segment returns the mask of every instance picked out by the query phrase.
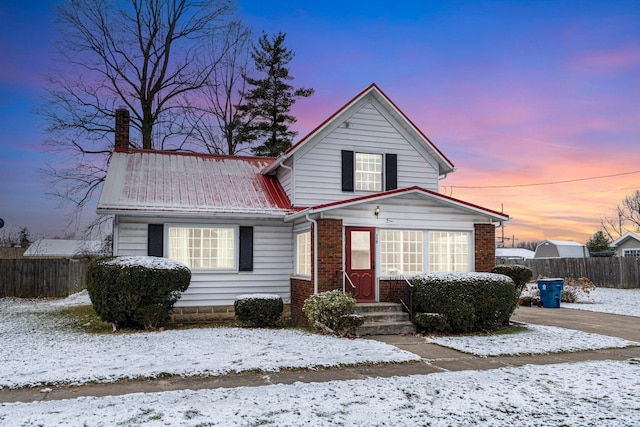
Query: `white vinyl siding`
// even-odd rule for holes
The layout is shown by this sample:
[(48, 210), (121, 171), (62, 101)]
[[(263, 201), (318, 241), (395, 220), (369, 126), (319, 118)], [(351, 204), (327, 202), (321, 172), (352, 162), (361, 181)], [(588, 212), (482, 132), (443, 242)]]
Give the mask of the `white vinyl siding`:
[(437, 164), (424, 149), (418, 150), (413, 146), (418, 142), (410, 143), (400, 131), (378, 110), (382, 108), (376, 103), (369, 102), (360, 107), (359, 111), (347, 118), (348, 127), (342, 124), (321, 137), (318, 143), (303, 149), (294, 156), (294, 192), (296, 206), (311, 206), (343, 200), (372, 193), (366, 191), (342, 192), (341, 178), (342, 174), (341, 149), (360, 153), (397, 154), (397, 188), (417, 186), (437, 192), (439, 187)]
[(237, 229), (232, 227), (168, 227), (168, 257), (184, 264), (191, 269), (204, 269), (233, 270), (237, 269), (238, 260), (236, 254)]
[(430, 231), (428, 234), (429, 248), (429, 272), (466, 272), (470, 271), (470, 233), (462, 232), (436, 231)]
[(397, 274), (412, 275), (418, 274), (424, 271), (423, 237), (424, 231), (392, 230), (380, 230), (379, 246), (381, 263), (381, 269), (380, 273), (383, 275), (393, 275)]
[(309, 231), (296, 234), (295, 257), (296, 262), (295, 273), (298, 276), (311, 277), (311, 232)]
[[(192, 271), (191, 284), (178, 301), (175, 307), (231, 306), (238, 295), (252, 293), (265, 293), (280, 295), (285, 303), (290, 303), (290, 278), (293, 273), (293, 234), (291, 224), (283, 223), (281, 219), (253, 220), (220, 220), (210, 225), (231, 227), (253, 226), (253, 272), (221, 271), (197, 269)], [(140, 217), (118, 217), (118, 223), (116, 245), (114, 255), (147, 255), (147, 219)], [(183, 226), (201, 227), (207, 223), (204, 218), (182, 219), (172, 217), (163, 219), (162, 223)], [(165, 229), (165, 257), (168, 253), (167, 241), (168, 234)], [(158, 222), (156, 217), (153, 221)]]

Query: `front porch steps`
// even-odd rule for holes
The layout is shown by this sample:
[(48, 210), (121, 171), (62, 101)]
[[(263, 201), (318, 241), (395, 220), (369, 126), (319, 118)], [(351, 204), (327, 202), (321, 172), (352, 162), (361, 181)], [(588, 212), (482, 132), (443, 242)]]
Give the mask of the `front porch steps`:
[(355, 331), (358, 336), (368, 335), (394, 335), (411, 333), (415, 331), (414, 325), (409, 319), (409, 314), (402, 311), (401, 304), (384, 302), (385, 303), (356, 303), (357, 312), (365, 317), (365, 323)]

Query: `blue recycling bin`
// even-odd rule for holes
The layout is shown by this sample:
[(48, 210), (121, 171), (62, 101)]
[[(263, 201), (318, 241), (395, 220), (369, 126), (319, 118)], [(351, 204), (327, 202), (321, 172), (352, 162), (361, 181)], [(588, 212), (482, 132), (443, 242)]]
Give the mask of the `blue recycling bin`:
[(540, 302), (544, 308), (560, 308), (562, 292), (564, 285), (564, 280), (560, 278), (555, 278), (551, 279), (540, 279), (536, 281), (540, 292)]

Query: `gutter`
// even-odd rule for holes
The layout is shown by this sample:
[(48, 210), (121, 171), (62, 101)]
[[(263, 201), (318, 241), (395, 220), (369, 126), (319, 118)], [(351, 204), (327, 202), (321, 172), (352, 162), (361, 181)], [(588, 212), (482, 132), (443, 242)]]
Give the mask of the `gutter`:
[(307, 212), (305, 218), (313, 224), (313, 229), (314, 245), (313, 249), (314, 257), (314, 267), (313, 271), (314, 289), (314, 295), (318, 293), (318, 237), (318, 224), (316, 219), (312, 219)]

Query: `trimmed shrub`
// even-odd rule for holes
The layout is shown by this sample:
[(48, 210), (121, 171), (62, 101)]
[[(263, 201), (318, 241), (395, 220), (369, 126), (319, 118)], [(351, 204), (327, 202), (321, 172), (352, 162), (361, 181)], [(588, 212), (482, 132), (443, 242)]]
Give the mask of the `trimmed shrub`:
[(441, 327), (455, 333), (465, 333), (492, 329), (508, 321), (514, 299), (515, 287), (512, 279), (507, 276), (489, 273), (428, 273), (417, 276), (410, 280), (413, 285), (413, 313), (439, 313), (444, 323)]
[(351, 295), (340, 290), (333, 290), (313, 295), (306, 300), (303, 305), (303, 311), (313, 326), (342, 336), (354, 333), (356, 329), (364, 323), (365, 319), (356, 312), (356, 301)]
[(141, 256), (128, 256), (94, 260), (87, 268), (87, 289), (95, 311), (102, 320), (126, 327), (136, 327), (153, 328), (168, 321), (174, 305), (189, 285), (191, 277), (191, 271), (181, 263), (164, 258)]
[(510, 312), (510, 316), (514, 312), (518, 305), (519, 300), (523, 290), (527, 283), (531, 280), (533, 273), (529, 267), (515, 264), (517, 265), (496, 265), (491, 271), (491, 273), (502, 274), (511, 278), (515, 285), (515, 292), (514, 301)]
[(438, 313), (416, 313), (413, 317), (413, 322), (417, 325), (419, 332), (447, 332), (449, 329), (449, 325), (446, 318), (446, 315)]
[(245, 325), (256, 327), (264, 327), (275, 326), (282, 314), (284, 306), (282, 298), (278, 295), (262, 294), (253, 294), (249, 295), (242, 295), (238, 296), (234, 303), (235, 317)]

